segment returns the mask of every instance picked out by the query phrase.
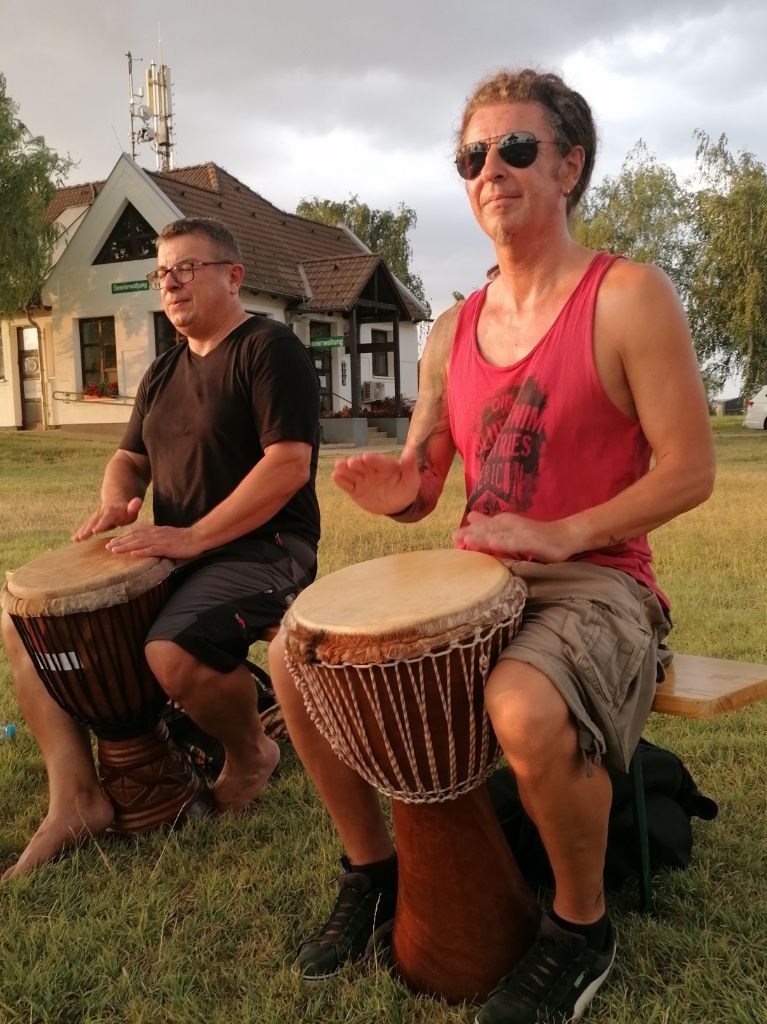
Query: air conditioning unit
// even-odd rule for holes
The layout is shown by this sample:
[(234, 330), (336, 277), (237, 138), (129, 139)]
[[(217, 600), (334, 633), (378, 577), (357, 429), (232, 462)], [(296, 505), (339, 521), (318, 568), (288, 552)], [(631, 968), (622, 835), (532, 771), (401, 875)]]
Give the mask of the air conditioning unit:
[(385, 398), (385, 383), (382, 381), (364, 381), (362, 384), (362, 402), (383, 401)]

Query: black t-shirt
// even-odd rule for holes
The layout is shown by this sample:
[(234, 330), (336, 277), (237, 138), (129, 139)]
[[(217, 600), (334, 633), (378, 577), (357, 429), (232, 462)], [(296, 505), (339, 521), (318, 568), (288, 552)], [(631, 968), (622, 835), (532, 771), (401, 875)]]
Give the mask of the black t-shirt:
[(312, 445), (311, 478), (272, 519), (246, 536), (266, 536), (281, 532), (296, 534), (315, 547), (320, 539), (320, 516), (315, 487), (319, 440), (319, 381), (307, 351), (289, 327), (256, 315), (232, 331), (214, 350), (204, 357), (194, 355), (184, 341), (152, 362), (140, 384), (133, 411), (119, 448), (149, 457), (152, 475), (154, 520), (158, 525), (190, 526), (226, 498), (264, 456), (264, 448), (278, 441), (299, 441)]

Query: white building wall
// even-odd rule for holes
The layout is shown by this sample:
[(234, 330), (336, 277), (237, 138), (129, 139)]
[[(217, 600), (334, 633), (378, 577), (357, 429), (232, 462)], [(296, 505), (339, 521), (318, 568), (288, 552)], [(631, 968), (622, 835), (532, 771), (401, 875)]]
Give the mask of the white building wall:
[(334, 389), (334, 411), (346, 406), (351, 406), (352, 402), (351, 377), (351, 361), (350, 356), (346, 354), (343, 348), (338, 348), (334, 356), (333, 363)]
[[(42, 292), (43, 303), (51, 308), (51, 350), (46, 365), (46, 390), (50, 397), (51, 426), (125, 423), (130, 415), (131, 403), (144, 370), (154, 357), (155, 345), (153, 313), (162, 309), (159, 293), (148, 289), (113, 293), (113, 287), (138, 282), (145, 283), (145, 276), (155, 265), (154, 258), (93, 266), (93, 262), (129, 201), (158, 232), (165, 223), (179, 216), (180, 212), (136, 166), (129, 158), (121, 156), (96, 200), (78, 224), (47, 280)], [(120, 398), (115, 400), (84, 401), (81, 396), (83, 382), (79, 322), (85, 318), (114, 318), (117, 369)]]
[[(418, 338), (416, 325), (406, 322), (399, 325), (400, 346), (401, 393), (404, 398), (414, 400), (417, 393), (418, 369)], [(331, 349), (332, 355), (331, 371), (334, 411), (338, 412), (345, 406), (352, 406), (351, 369), (351, 359), (342, 345)], [(313, 313), (289, 317), (290, 325), (301, 341), (309, 348), (309, 321), (329, 323), (331, 336), (345, 336), (349, 329), (348, 321)], [(381, 381), (384, 385), (384, 396), (393, 398), (395, 394), (393, 353), (389, 353), (388, 364), (388, 374), (384, 376), (372, 376), (372, 353), (360, 353), (360, 381)], [(372, 330), (385, 330), (392, 337), (392, 323), (363, 324), (360, 329), (360, 344), (369, 344), (372, 339)]]
[[(0, 379), (0, 429), (21, 428), (23, 424), (22, 389), (20, 377), (18, 333), (20, 329), (28, 329), (34, 326), (25, 317), (0, 322), (0, 341), (3, 353), (3, 375)], [(40, 358), (44, 371), (52, 357), (50, 317), (44, 313), (38, 313), (35, 318), (40, 334)], [(51, 403), (50, 394), (45, 388), (45, 375), (43, 371), (40, 390), (43, 406), (42, 412), (43, 424), (47, 426), (51, 421)], [(27, 387), (33, 386), (28, 382)]]
[(400, 360), (401, 390), (402, 396), (414, 401), (417, 395), (418, 387), (418, 329), (415, 323), (400, 323)]
[(286, 309), (284, 301), (258, 293), (252, 293), (247, 290), (241, 290), (240, 298), (247, 313), (263, 315), (269, 318), (282, 323), (286, 323)]
[[(400, 366), (400, 376), (401, 394), (403, 398), (414, 400), (417, 393), (418, 341), (416, 324), (405, 322), (399, 324)], [(394, 353), (388, 353), (388, 372), (386, 376), (373, 375), (373, 353), (362, 353), (360, 359), (361, 381), (384, 382), (385, 397), (392, 399), (395, 395), (394, 366)], [(386, 332), (390, 341), (393, 336), (392, 323), (364, 324), (361, 330), (360, 344), (369, 344), (372, 340), (372, 330), (381, 330)]]
[(53, 250), (51, 264), (55, 265), (80, 225), (81, 221), (91, 207), (83, 206), (81, 207), (69, 207), (57, 218), (56, 223), (59, 233), (56, 243)]
[(20, 409), (16, 410), (18, 390), (17, 380), (18, 372), (18, 365), (15, 342), (15, 329), (12, 336), (10, 324), (3, 320), (0, 324), (0, 345), (2, 349), (3, 359), (2, 364), (3, 368), (0, 377), (0, 427), (11, 427), (19, 425), (21, 421)]

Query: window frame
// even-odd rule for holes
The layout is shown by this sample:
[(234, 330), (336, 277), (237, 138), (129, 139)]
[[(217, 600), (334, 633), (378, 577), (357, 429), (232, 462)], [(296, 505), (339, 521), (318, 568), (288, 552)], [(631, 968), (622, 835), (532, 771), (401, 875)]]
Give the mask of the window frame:
[[(139, 212), (133, 204), (128, 202), (110, 231), (107, 238), (93, 261), (93, 265), (105, 265), (151, 259), (156, 257), (155, 241), (158, 233)], [(117, 245), (123, 246), (120, 254), (116, 256), (114, 250)]]
[[(118, 374), (116, 337), (114, 316), (82, 317), (78, 322), (78, 326), (80, 345), (80, 360), (81, 378), (83, 389), (91, 384), (99, 384), (103, 383), (116, 384), (119, 392), (119, 379)], [(107, 339), (106, 347), (114, 349), (114, 364), (108, 366), (105, 361), (104, 354), (105, 345), (102, 333), (103, 328), (99, 327), (99, 371), (100, 376), (96, 379), (91, 379), (95, 371), (86, 368), (85, 354), (87, 348), (93, 346), (91, 342), (86, 343), (84, 336), (84, 327), (93, 324), (111, 324), (111, 342)]]
[[(383, 351), (381, 352), (371, 351), (371, 374), (373, 377), (386, 378), (392, 377), (389, 371), (389, 351)], [(389, 344), (389, 332), (384, 329), (371, 329), (371, 344)], [(383, 359), (385, 364), (385, 372), (381, 372), (380, 365), (380, 359)], [(375, 365), (379, 359), (379, 366)]]

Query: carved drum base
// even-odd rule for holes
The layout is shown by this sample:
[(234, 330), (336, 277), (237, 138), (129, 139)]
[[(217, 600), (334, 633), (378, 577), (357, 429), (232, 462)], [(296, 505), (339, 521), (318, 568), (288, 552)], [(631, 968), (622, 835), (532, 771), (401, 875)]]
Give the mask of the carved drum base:
[(213, 807), (212, 794), (194, 769), (171, 743), (166, 725), (161, 721), (151, 733), (124, 740), (98, 739), (99, 778), (103, 789), (115, 808), (116, 816), (111, 830), (120, 833), (141, 833), (163, 826), (173, 826), (211, 812)]

